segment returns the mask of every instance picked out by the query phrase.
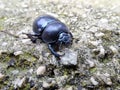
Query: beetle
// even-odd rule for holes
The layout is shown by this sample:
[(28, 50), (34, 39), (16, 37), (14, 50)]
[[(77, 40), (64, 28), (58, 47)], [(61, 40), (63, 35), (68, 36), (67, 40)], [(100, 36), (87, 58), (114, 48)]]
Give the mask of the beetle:
[(38, 19), (37, 17), (33, 23), (33, 33), (35, 34), (27, 34), (27, 35), (31, 40), (33, 43), (37, 43), (36, 42), (37, 39), (41, 39), (43, 42), (47, 44), (49, 49), (54, 56), (59, 58), (59, 57), (63, 55), (58, 54), (55, 50), (55, 46), (59, 47), (57, 48), (60, 49), (61, 45), (68, 46), (72, 44), (73, 36), (66, 25), (56, 18), (52, 16), (48, 15), (43, 15), (45, 16), (39, 16)]

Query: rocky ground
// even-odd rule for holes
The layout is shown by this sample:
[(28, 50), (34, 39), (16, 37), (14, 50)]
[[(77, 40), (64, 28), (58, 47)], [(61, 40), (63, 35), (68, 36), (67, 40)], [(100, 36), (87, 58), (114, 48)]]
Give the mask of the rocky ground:
[[(50, 0), (52, 1), (46, 0), (42, 1), (38, 0), (0, 0), (0, 89), (3, 90), (91, 90), (120, 90), (120, 10), (120, 0), (95, 0), (97, 1), (91, 0), (86, 1), (78, 0), (67, 0), (63, 1), (55, 0), (57, 1)], [(61, 52), (66, 54), (60, 58), (62, 60), (57, 60), (50, 52), (45, 44), (38, 40), (37, 44), (33, 44), (25, 35), (21, 33), (32, 33), (32, 24), (34, 20), (37, 16), (48, 14), (53, 16), (57, 18), (66, 24), (69, 28), (72, 33), (74, 38), (72, 46), (68, 48), (63, 48)]]

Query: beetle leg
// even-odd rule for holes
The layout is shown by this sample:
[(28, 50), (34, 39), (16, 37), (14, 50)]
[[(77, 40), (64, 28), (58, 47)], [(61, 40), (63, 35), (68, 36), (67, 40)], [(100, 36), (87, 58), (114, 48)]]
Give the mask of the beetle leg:
[(40, 38), (40, 35), (37, 35), (24, 33), (22, 34), (26, 34), (28, 38), (30, 38), (33, 43), (36, 43), (36, 40)]
[(61, 50), (62, 42), (60, 42), (59, 46), (59, 50)]
[(48, 44), (48, 47), (51, 52), (54, 56), (59, 58), (61, 55), (60, 55), (54, 51), (54, 50), (51, 44)]
[(35, 36), (31, 34), (25, 34), (29, 37), (27, 38), (30, 38), (33, 43), (36, 43), (37, 37), (33, 37)]

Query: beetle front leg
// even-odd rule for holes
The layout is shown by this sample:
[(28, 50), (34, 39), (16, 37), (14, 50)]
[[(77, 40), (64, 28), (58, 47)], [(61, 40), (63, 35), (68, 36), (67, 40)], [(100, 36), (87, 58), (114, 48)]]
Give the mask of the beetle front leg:
[(34, 43), (36, 43), (37, 37), (33, 37), (35, 36), (31, 34), (25, 34), (29, 37), (27, 38), (31, 38), (29, 39)]
[(54, 50), (51, 44), (48, 44), (48, 47), (51, 52), (55, 57), (59, 58), (61, 55), (60, 55), (56, 52)]
[(24, 33), (23, 34), (27, 35), (28, 39), (29, 37), (30, 39), (33, 43), (36, 43), (36, 40), (41, 37), (39, 36), (41, 35), (37, 35)]

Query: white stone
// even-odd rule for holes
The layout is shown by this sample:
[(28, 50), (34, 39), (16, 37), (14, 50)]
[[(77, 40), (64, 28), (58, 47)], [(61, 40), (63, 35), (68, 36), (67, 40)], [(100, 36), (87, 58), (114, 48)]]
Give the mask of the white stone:
[(31, 44), (31, 40), (29, 39), (22, 39), (22, 41), (21, 39), (22, 43), (27, 44)]
[(21, 51), (17, 51), (13, 53), (15, 54), (13, 55), (17, 56), (23, 54), (23, 52)]
[(6, 46), (8, 43), (7, 42), (3, 42), (2, 45), (2, 46)]
[(104, 82), (108, 85), (112, 85), (112, 82), (110, 78), (110, 74), (106, 73), (104, 75), (105, 79), (104, 77)]
[(0, 80), (2, 80), (5, 76), (5, 74), (4, 76), (1, 72), (0, 75)]
[(37, 72), (36, 70), (37, 75), (43, 75), (46, 71), (46, 66), (42, 66), (38, 67)]
[(32, 74), (34, 70), (31, 68), (29, 71), (29, 73), (31, 73)]
[(95, 33), (95, 36), (98, 37), (103, 37), (105, 34), (101, 32), (97, 33)]
[(99, 47), (100, 51), (99, 55), (102, 56), (106, 55), (105, 54), (105, 50), (103, 46), (101, 46)]
[(93, 61), (89, 60), (87, 60), (88, 63), (91, 68), (95, 66), (95, 63)]
[(98, 46), (99, 42), (100, 41), (90, 41), (88, 42), (94, 46)]
[(43, 81), (43, 86), (44, 88), (48, 88), (52, 85), (50, 83), (44, 82)]
[(99, 83), (93, 78), (95, 77), (91, 77), (90, 80), (91, 81), (93, 85), (98, 85)]
[(28, 37), (28, 36), (24, 34), (20, 34), (19, 37), (20, 38), (27, 39)]
[(108, 47), (111, 49), (114, 54), (118, 54), (118, 52), (117, 48), (116, 48), (113, 46)]
[(110, 78), (107, 78), (106, 83), (108, 85), (112, 85), (112, 82)]

